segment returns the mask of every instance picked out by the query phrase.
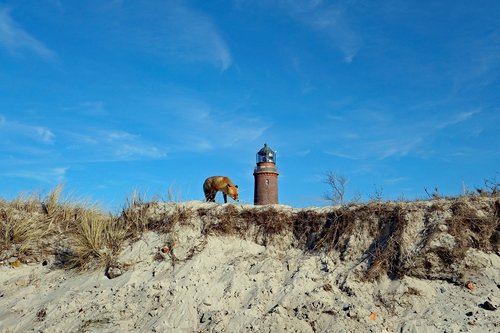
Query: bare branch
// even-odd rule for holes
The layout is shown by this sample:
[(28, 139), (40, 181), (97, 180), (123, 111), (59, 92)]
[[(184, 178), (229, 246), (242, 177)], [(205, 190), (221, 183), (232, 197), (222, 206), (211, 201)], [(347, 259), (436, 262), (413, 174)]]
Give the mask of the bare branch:
[(340, 175), (333, 171), (328, 171), (325, 175), (324, 183), (330, 187), (330, 192), (325, 194), (324, 197), (326, 200), (331, 201), (333, 205), (343, 204), (344, 202), (346, 186), (349, 180), (344, 176)]

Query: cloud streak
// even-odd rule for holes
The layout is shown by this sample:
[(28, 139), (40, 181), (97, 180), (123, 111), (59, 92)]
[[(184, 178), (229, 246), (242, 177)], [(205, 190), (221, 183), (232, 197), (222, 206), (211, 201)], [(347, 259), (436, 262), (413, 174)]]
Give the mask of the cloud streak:
[(164, 20), (168, 29), (165, 35), (167, 43), (167, 48), (173, 53), (179, 52), (179, 57), (186, 57), (195, 61), (206, 61), (214, 63), (223, 71), (227, 70), (230, 66), (232, 62), (232, 57), (229, 48), (219, 32), (213, 20), (207, 15), (201, 12), (192, 9), (180, 2), (175, 1), (168, 4), (166, 10), (166, 16)]
[(341, 2), (330, 4), (320, 0), (306, 1), (289, 0), (279, 2), (287, 11), (290, 16), (310, 29), (319, 33), (327, 37), (333, 44), (337, 48), (342, 52), (344, 61), (348, 63), (352, 62), (354, 58), (361, 48), (363, 43), (361, 36), (355, 32), (348, 20), (348, 6)]
[[(134, 44), (145, 52), (168, 61), (174, 61), (180, 63), (206, 63), (225, 71), (231, 66), (233, 61), (230, 49), (214, 20), (206, 13), (191, 7), (184, 1), (178, 0), (168, 1), (150, 1), (142, 3), (138, 2), (129, 2), (117, 3), (112, 8), (114, 14), (119, 15), (121, 23), (113, 39), (127, 37), (123, 42), (127, 44)], [(140, 29), (134, 27), (138, 25), (146, 28)]]
[(237, 147), (261, 138), (264, 134), (273, 124), (265, 123), (258, 117), (250, 116), (242, 113), (238, 110), (231, 112), (222, 112), (200, 101), (178, 99), (176, 102), (169, 101), (164, 107), (174, 116), (172, 120), (174, 124), (172, 134), (172, 139), (182, 143), (172, 148), (175, 150), (188, 150), (201, 152), (211, 150), (215, 147), (226, 148), (230, 148)]
[(25, 52), (32, 52), (46, 59), (51, 59), (55, 57), (54, 52), (41, 42), (22, 29), (12, 18), (10, 14), (10, 10), (6, 8), (0, 8), (0, 45), (4, 47), (10, 54), (16, 55)]
[(74, 162), (80, 162), (121, 161), (130, 160), (159, 159), (167, 157), (167, 153), (166, 149), (162, 149), (139, 136), (129, 132), (121, 130), (87, 129), (75, 129), (65, 133), (67, 141), (67, 151), (69, 156), (74, 156)]
[(52, 183), (61, 183), (65, 180), (68, 167), (59, 167), (49, 168), (45, 167), (39, 168), (35, 170), (31, 167), (29, 170), (23, 169), (11, 171), (0, 173), (0, 177), (11, 178), (22, 178), (36, 181), (47, 184)]
[(11, 121), (4, 117), (5, 116), (0, 115), (0, 137), (4, 136), (3, 141), (9, 141), (28, 140), (33, 141), (40, 144), (50, 145), (54, 143), (55, 139), (55, 134), (48, 128), (43, 126), (39, 126), (21, 123), (16, 121)]
[[(408, 156), (428, 157), (436, 152), (431, 147), (443, 132), (447, 131), (449, 127), (455, 126), (466, 123), (475, 115), (479, 114), (482, 110), (478, 109), (468, 111), (451, 113), (444, 119), (429, 119), (430, 117), (409, 122), (405, 118), (404, 123), (397, 117), (391, 117), (387, 111), (385, 116), (374, 116), (372, 111), (364, 109), (359, 112), (352, 112), (348, 115), (336, 119), (334, 123), (328, 120), (320, 126), (321, 130), (315, 129), (319, 133), (323, 133), (321, 140), (326, 141), (335, 140), (335, 148), (322, 150), (326, 154), (343, 159), (357, 160), (372, 159), (383, 160)], [(351, 128), (354, 134), (345, 136), (343, 128)], [(327, 117), (331, 120), (332, 116)]]
[(466, 121), (470, 118), (476, 114), (480, 113), (482, 111), (479, 109), (469, 111), (465, 112), (459, 112), (455, 114), (454, 114), (446, 120), (439, 123), (435, 126), (438, 129), (443, 129)]

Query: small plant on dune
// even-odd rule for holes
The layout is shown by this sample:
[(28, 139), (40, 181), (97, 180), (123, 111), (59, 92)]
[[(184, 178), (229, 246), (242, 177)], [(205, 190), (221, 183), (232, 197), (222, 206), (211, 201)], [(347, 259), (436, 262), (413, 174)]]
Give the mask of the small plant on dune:
[(101, 267), (106, 267), (120, 251), (121, 246), (127, 235), (127, 231), (124, 229), (122, 224), (117, 220), (110, 218), (91, 216), (86, 216), (79, 220), (76, 229), (70, 235), (70, 254), (66, 266), (73, 268), (85, 268), (94, 265)]
[(456, 254), (462, 256), (468, 248), (475, 248), (487, 252), (495, 250), (495, 244), (498, 231), (500, 228), (500, 202), (497, 200), (494, 213), (490, 215), (478, 215), (477, 211), (471, 207), (465, 200), (457, 200), (452, 206), (453, 216), (447, 220), (450, 234), (456, 238), (459, 244), (456, 248)]
[(120, 218), (125, 225), (128, 232), (128, 238), (137, 238), (141, 234), (148, 229), (149, 221), (148, 215), (147, 213), (151, 203), (145, 203), (145, 195), (140, 195), (138, 191), (134, 191), (131, 198), (126, 198), (126, 204), (122, 211), (121, 217)]
[(5, 202), (4, 201), (4, 205), (16, 210), (25, 212), (30, 213), (36, 213), (41, 211), (42, 207), (40, 198), (38, 194), (33, 193), (28, 195), (22, 194), (17, 197), (9, 203)]
[(136, 207), (144, 205), (146, 201), (146, 196), (145, 194), (141, 194), (139, 191), (135, 190), (134, 190), (130, 199), (127, 198), (127, 206), (130, 207)]
[(481, 196), (500, 197), (500, 181), (498, 181), (496, 177), (492, 177), (494, 178), (486, 179), (484, 181), (484, 187), (476, 187), (476, 192)]
[(0, 207), (0, 249), (6, 250), (10, 249), (9, 253), (16, 256), (23, 256), (35, 251), (39, 242), (46, 236), (53, 232), (53, 225), (47, 215), (43, 213), (41, 201), (35, 194), (28, 196), (20, 196), (10, 202), (10, 203), (3, 201)]
[(430, 199), (438, 199), (442, 198), (441, 194), (439, 192), (438, 186), (436, 186), (435, 185), (434, 190), (431, 194), (424, 186), (424, 190), (427, 195)]
[(170, 202), (180, 202), (181, 200), (181, 194), (178, 190), (174, 192), (174, 190), (173, 186), (169, 186), (167, 190), (167, 201)]
[(4, 250), (11, 249), (13, 245), (16, 247), (13, 254), (17, 256), (21, 255), (31, 249), (36, 247), (36, 243), (47, 233), (50, 231), (50, 227), (45, 218), (36, 218), (25, 213), (19, 212), (10, 209), (0, 208), (0, 249)]
[(370, 201), (373, 202), (382, 202), (383, 198), (383, 188), (376, 185), (374, 185), (374, 191), (370, 198)]
[(49, 215), (54, 215), (60, 207), (59, 204), (59, 200), (61, 193), (63, 189), (62, 185), (58, 185), (55, 189), (50, 192), (47, 197), (46, 200), (42, 201), (42, 207), (46, 214)]

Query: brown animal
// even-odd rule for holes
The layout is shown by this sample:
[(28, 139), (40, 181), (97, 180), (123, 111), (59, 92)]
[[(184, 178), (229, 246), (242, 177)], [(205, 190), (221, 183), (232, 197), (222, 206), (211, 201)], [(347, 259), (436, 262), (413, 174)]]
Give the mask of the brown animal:
[(211, 176), (213, 177), (208, 177), (205, 181), (203, 185), (204, 194), (205, 194), (206, 201), (211, 202), (215, 202), (215, 197), (217, 192), (219, 191), (223, 193), (224, 203), (227, 203), (227, 194), (231, 197), (236, 201), (238, 201), (238, 186), (233, 184), (233, 183), (228, 177), (222, 176)]

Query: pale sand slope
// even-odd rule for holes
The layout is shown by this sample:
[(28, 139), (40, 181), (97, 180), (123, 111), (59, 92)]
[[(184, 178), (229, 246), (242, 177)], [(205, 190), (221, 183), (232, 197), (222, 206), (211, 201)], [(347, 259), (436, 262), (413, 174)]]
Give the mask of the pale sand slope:
[[(109, 280), (102, 271), (82, 273), (54, 268), (50, 265), (26, 265), (16, 268), (0, 265), (0, 332), (500, 332), (500, 312), (483, 309), (480, 305), (487, 301), (496, 306), (500, 303), (500, 257), (494, 253), (487, 254), (476, 250), (468, 251), (465, 260), (474, 264), (475, 269), (467, 274), (477, 287), (471, 291), (463, 286), (438, 280), (424, 280), (408, 277), (398, 280), (389, 280), (386, 276), (374, 282), (361, 282), (355, 273), (362, 265), (353, 260), (340, 260), (336, 254), (305, 254), (302, 250), (284, 245), (287, 241), (266, 247), (235, 237), (211, 236), (202, 239), (200, 232), (201, 220), (194, 220), (177, 230), (175, 254), (180, 260), (173, 267), (171, 259), (159, 261), (155, 257), (166, 243), (173, 240), (171, 236), (148, 232), (138, 241), (126, 247), (118, 261), (129, 266), (125, 274)], [(184, 261), (190, 249), (201, 244), (199, 253)]]

